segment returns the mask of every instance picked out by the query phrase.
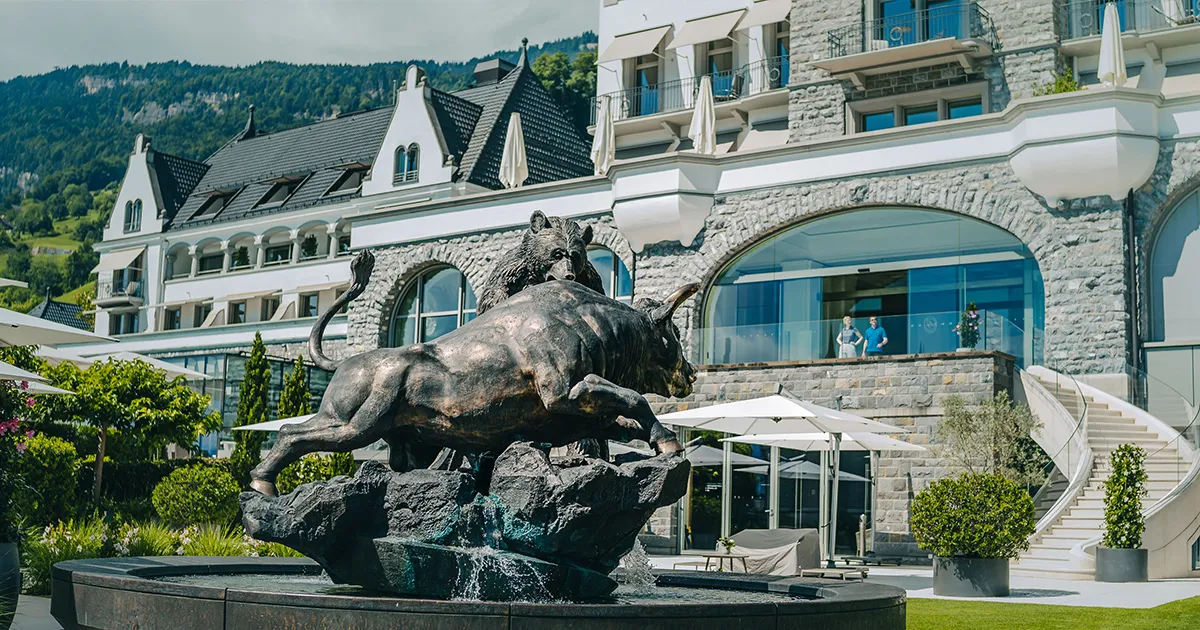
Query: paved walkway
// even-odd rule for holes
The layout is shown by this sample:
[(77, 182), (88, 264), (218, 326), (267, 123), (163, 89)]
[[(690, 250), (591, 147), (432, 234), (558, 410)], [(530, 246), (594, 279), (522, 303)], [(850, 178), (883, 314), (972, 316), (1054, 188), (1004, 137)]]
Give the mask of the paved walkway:
[(18, 601), (18, 607), (12, 630), (62, 630), (61, 626), (50, 616), (49, 607), (50, 598), (22, 595)]
[[(1030, 603), (1073, 606), (1123, 608), (1150, 608), (1178, 600), (1200, 596), (1200, 579), (1156, 580), (1141, 584), (1112, 584), (1087, 581), (1055, 580), (1013, 576), (1010, 583), (1011, 595), (1006, 598), (971, 598), (971, 601), (989, 601), (1013, 603)], [(932, 568), (915, 566), (890, 567), (870, 567), (870, 581), (904, 588), (910, 598), (960, 599), (937, 597), (932, 592)], [(671, 569), (676, 562), (695, 561), (696, 556), (651, 556), (651, 562), (656, 568)], [(703, 568), (681, 566), (679, 570)]]

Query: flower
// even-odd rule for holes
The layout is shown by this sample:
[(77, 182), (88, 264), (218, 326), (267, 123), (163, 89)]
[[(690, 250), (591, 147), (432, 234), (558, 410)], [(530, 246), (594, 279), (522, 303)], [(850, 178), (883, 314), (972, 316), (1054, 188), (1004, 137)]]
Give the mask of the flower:
[(25, 433), (27, 438), (31, 438), (35, 436), (36, 432), (33, 430), (29, 430)]
[(35, 402), (33, 397), (27, 397), (26, 403), (28, 407), (33, 407)]
[(16, 449), (19, 454), (24, 454), (27, 449), (27, 444), (23, 441), (16, 444)]

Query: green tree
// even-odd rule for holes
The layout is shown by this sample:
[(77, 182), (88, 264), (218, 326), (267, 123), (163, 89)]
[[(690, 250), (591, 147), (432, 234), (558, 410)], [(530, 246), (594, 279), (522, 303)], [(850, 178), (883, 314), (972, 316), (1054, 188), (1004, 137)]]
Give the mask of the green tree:
[(75, 297), (75, 304), (81, 308), (80, 318), (91, 326), (95, 326), (95, 322), (94, 309), (95, 287), (92, 286), (86, 289), (80, 290)]
[(586, 129), (589, 119), (590, 98), (594, 95), (596, 85), (596, 54), (591, 52), (579, 54), (573, 61), (564, 51), (551, 54), (545, 52), (532, 63), (531, 68), (541, 81), (542, 85), (564, 112), (580, 130)]
[(293, 370), (289, 372), (285, 379), (277, 410), (277, 417), (286, 418), (312, 414), (310, 400), (311, 396), (307, 384), (307, 372), (302, 355), (297, 357)]
[(1042, 425), (1033, 418), (1028, 407), (1022, 404), (1014, 405), (1006, 391), (1002, 391), (975, 408), (968, 408), (960, 396), (951, 396), (945, 402), (943, 419), (936, 432), (942, 444), (942, 454), (960, 469), (972, 474), (995, 474), (1024, 485), (1040, 484), (1044, 477), (1043, 468), (1047, 456), (1035, 444), (1030, 449), (1031, 433)]
[(31, 411), (39, 423), (68, 423), (90, 425), (99, 431), (93, 491), (95, 500), (99, 502), (106, 448), (110, 429), (115, 430), (134, 450), (151, 459), (159, 457), (169, 443), (191, 448), (201, 435), (221, 428), (221, 417), (210, 408), (210, 398), (190, 390), (182, 376), (169, 381), (165, 373), (142, 361), (119, 361), (111, 360), (94, 362), (83, 371), (68, 361), (41, 371), (53, 385), (76, 393), (68, 396), (42, 396)]
[(27, 277), (30, 288), (39, 295), (58, 294), (63, 292), (64, 277), (63, 268), (55, 258), (48, 256), (38, 256), (33, 258)]
[[(234, 426), (238, 427), (256, 424), (268, 421), (268, 391), (270, 372), (266, 356), (266, 350), (260, 333), (256, 333), (249, 358), (246, 363), (244, 377), (240, 387), (237, 414)], [(235, 447), (230, 457), (234, 476), (242, 488), (249, 488), (249, 472), (259, 464), (262, 445), (266, 436), (260, 431), (238, 431), (234, 433)]]

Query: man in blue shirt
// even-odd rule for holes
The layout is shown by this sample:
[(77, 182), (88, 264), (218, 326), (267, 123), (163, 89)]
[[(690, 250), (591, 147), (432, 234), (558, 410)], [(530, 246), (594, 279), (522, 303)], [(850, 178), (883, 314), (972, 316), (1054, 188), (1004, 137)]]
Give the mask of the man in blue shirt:
[(883, 353), (883, 348), (888, 342), (886, 331), (879, 325), (876, 317), (871, 317), (869, 320), (870, 327), (864, 333), (866, 340), (864, 356), (881, 356)]

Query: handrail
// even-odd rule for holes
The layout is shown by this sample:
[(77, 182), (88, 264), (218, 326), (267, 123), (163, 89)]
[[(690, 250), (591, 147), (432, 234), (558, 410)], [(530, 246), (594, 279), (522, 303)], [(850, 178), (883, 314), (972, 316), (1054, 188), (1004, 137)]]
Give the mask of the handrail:
[[(1122, 32), (1138, 31), (1147, 32), (1162, 30), (1200, 23), (1195, 9), (1188, 3), (1155, 2), (1143, 0), (1117, 0), (1115, 3)], [(1060, 9), (1061, 39), (1067, 40), (1099, 36), (1102, 28), (1104, 13), (1109, 0), (1079, 0), (1064, 3)]]
[(989, 14), (975, 2), (936, 7), (893, 16), (888, 16), (832, 29), (826, 33), (830, 57), (835, 58), (947, 38), (984, 40), (993, 48), (996, 44), (996, 31)]
[[(1027, 399), (1031, 391), (1049, 398), (1048, 404), (1055, 406), (1064, 416), (1071, 417), (1066, 408), (1039, 382), (1038, 377), (1054, 381), (1057, 387), (1064, 377), (1074, 386), (1073, 393), (1077, 394), (1080, 407), (1079, 415), (1075, 420), (1073, 430), (1063, 442), (1062, 446), (1051, 456), (1051, 465), (1074, 441), (1079, 443), (1075, 446), (1081, 451), (1073, 470), (1068, 471), (1069, 485), (1065, 492), (1037, 523), (1034, 536), (1039, 536), (1052, 526), (1076, 500), (1090, 477), (1094, 466), (1095, 454), (1088, 443), (1087, 434), (1088, 404), (1076, 380), (1068, 375), (1040, 366), (1033, 366), (1021, 372), (1022, 384), (1025, 388)], [(1024, 378), (1027, 373), (1031, 378)]]

